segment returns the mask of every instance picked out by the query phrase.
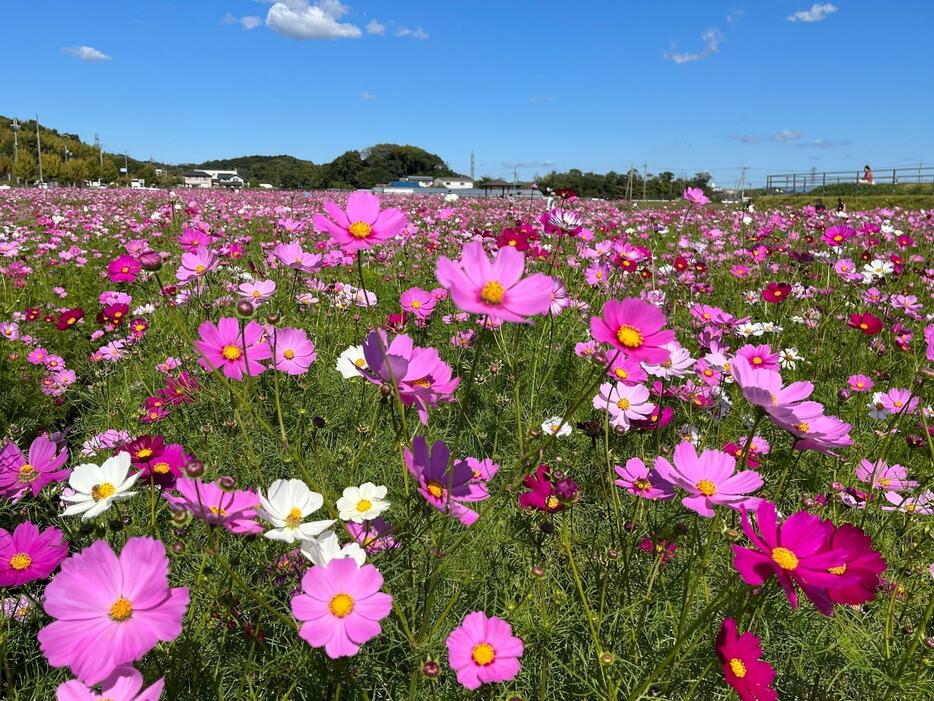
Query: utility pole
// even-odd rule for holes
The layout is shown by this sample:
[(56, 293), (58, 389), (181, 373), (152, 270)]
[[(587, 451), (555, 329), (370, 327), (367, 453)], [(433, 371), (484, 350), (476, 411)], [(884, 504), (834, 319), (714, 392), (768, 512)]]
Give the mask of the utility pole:
[(626, 200), (631, 202), (632, 198), (633, 178), (633, 165), (631, 161), (630, 166), (628, 173), (628, 178), (626, 190)]
[(472, 181), (475, 179), (475, 155), (473, 149), (470, 154), (470, 177)]
[(124, 170), (126, 178), (126, 184), (128, 188), (129, 186), (129, 178), (128, 161), (126, 152), (125, 151), (124, 157), (125, 163)]
[(99, 160), (101, 171), (103, 167), (102, 148), (99, 135), (96, 131), (94, 135), (95, 141), (95, 145), (99, 152)]
[(42, 162), (41, 145), (40, 137), (39, 122), (38, 115), (36, 115), (36, 125), (37, 147), (38, 160), (39, 174), (39, 182), (42, 183), (44, 182)]
[(643, 163), (643, 195), (642, 197), (643, 201), (646, 200), (647, 175), (647, 163)]
[(514, 184), (518, 182), (518, 164), (514, 164)]
[[(12, 127), (14, 139), (13, 151), (14, 165), (15, 166), (18, 154), (18, 140), (17, 136), (20, 126), (17, 119), (13, 118)], [(19, 185), (19, 178), (17, 175), (16, 180)]]
[(746, 182), (746, 173), (749, 167), (744, 165), (742, 169), (740, 180), (740, 201), (743, 202)]

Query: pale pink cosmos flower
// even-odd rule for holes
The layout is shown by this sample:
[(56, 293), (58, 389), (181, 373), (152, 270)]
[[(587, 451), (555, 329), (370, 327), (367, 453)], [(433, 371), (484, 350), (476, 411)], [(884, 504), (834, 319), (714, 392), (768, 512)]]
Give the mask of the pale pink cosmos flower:
[(256, 306), (272, 297), (276, 290), (276, 283), (272, 280), (260, 280), (243, 283), (239, 285), (238, 289), (241, 300), (249, 302)]
[(674, 496), (672, 485), (666, 481), (654, 470), (649, 469), (641, 459), (634, 457), (626, 461), (625, 468), (617, 465), (613, 468), (620, 478), (614, 481), (615, 485), (636, 496), (651, 500), (667, 500)]
[(455, 305), (462, 310), (476, 314), (482, 314), (499, 321), (529, 323), (529, 317), (547, 313), (551, 306), (552, 278), (539, 272), (523, 278), (525, 255), (511, 246), (499, 249), (493, 261), (489, 260), (480, 241), (472, 241), (463, 247), (461, 260), (453, 261), (444, 256), (439, 257), (436, 266), (436, 276), (440, 284), (448, 290)]
[(762, 500), (756, 497), (750, 497), (749, 493), (759, 489), (764, 482), (760, 474), (753, 470), (735, 472), (736, 462), (733, 457), (719, 450), (705, 450), (699, 457), (692, 442), (684, 441), (674, 449), (674, 465), (661, 455), (656, 459), (654, 467), (659, 476), (671, 484), (690, 493), (681, 500), (684, 506), (707, 518), (714, 517), (714, 506), (725, 505), (739, 511), (743, 506), (754, 510)]
[(194, 251), (190, 251), (183, 254), (181, 260), (181, 264), (176, 273), (176, 278), (181, 282), (186, 282), (203, 277), (209, 272), (218, 266), (218, 261), (211, 250), (203, 246), (198, 246)]
[(907, 479), (907, 469), (898, 463), (890, 465), (881, 458), (874, 463), (866, 459), (862, 459), (855, 472), (858, 479), (863, 482), (869, 484), (874, 488), (885, 490), (901, 490), (917, 488), (918, 482)]
[(412, 287), (401, 294), (400, 301), (400, 305), (404, 311), (412, 314), (417, 318), (421, 320), (427, 320), (434, 309), (437, 302), (437, 297), (431, 292), (422, 289), (418, 287)]
[(159, 679), (149, 687), (143, 689), (144, 680), (141, 674), (132, 667), (125, 666), (118, 668), (100, 683), (101, 691), (99, 695), (92, 686), (88, 686), (77, 680), (73, 680), (60, 684), (56, 691), (56, 701), (159, 701), (163, 690), (164, 678)]
[(308, 339), (304, 330), (295, 328), (274, 329), (270, 342), (274, 351), (273, 367), (277, 370), (293, 375), (301, 375), (306, 373), (316, 358), (315, 347), (314, 343)]
[(359, 191), (353, 193), (348, 197), (346, 211), (341, 209), (335, 202), (329, 201), (323, 205), (330, 218), (317, 213), (313, 217), (314, 225), (318, 230), (330, 234), (346, 254), (370, 248), (376, 243), (387, 241), (402, 232), (408, 222), (405, 214), (396, 208), (390, 208), (380, 211), (380, 199), (369, 192)]
[(280, 263), (288, 268), (304, 272), (312, 272), (321, 267), (322, 256), (318, 254), (314, 254), (304, 251), (299, 243), (281, 243), (277, 245), (272, 254)]
[(648, 388), (641, 384), (629, 386), (622, 382), (601, 384), (598, 395), (593, 398), (593, 405), (596, 409), (607, 411), (610, 415), (610, 425), (621, 431), (628, 431), (633, 421), (644, 421), (651, 415), (655, 405), (649, 401), (650, 394)]

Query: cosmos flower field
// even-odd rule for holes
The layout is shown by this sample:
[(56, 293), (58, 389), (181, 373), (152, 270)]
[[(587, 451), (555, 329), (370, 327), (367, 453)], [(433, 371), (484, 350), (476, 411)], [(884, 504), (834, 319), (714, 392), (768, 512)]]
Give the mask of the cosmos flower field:
[(700, 190), (688, 190), (674, 206), (651, 208), (557, 194), (543, 201), (352, 193), (93, 191), (51, 189), (0, 192), (0, 691), (8, 699), (335, 699), (380, 701), (402, 699), (922, 699), (934, 697), (934, 267), (934, 212), (881, 209), (844, 213), (805, 209), (743, 210), (710, 203)]

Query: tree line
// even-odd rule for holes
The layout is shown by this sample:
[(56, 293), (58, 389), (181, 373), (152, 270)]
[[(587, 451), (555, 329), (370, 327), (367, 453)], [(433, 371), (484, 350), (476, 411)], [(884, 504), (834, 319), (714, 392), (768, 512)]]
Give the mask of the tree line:
[(536, 181), (540, 188), (554, 190), (573, 190), (578, 196), (608, 199), (644, 199), (667, 200), (679, 198), (686, 187), (698, 187), (708, 190), (712, 178), (711, 174), (704, 172), (695, 173), (693, 177), (678, 177), (668, 170), (657, 174), (644, 174), (634, 169), (624, 173), (610, 171), (604, 174), (582, 171), (578, 169), (571, 169), (561, 173), (553, 171)]

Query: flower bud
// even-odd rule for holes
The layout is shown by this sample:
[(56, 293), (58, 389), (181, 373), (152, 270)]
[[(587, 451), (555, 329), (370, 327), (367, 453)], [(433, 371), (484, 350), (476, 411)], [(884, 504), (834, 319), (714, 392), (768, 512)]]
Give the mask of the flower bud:
[(138, 258), (138, 261), (143, 269), (149, 271), (157, 271), (161, 269), (162, 265), (162, 258), (156, 251), (148, 250), (141, 253)]
[(434, 679), (438, 677), (440, 673), (440, 665), (436, 662), (432, 660), (426, 660), (422, 667), (422, 674), (429, 679)]
[(227, 492), (231, 492), (235, 490), (237, 485), (234, 477), (230, 476), (222, 476), (218, 481), (218, 485), (223, 491)]
[(193, 460), (184, 467), (183, 470), (188, 477), (194, 479), (201, 477), (204, 473), (205, 469), (203, 463), (198, 460)]
[(251, 302), (244, 300), (241, 301), (236, 304), (236, 311), (238, 315), (243, 318), (251, 318), (255, 310), (253, 305)]

